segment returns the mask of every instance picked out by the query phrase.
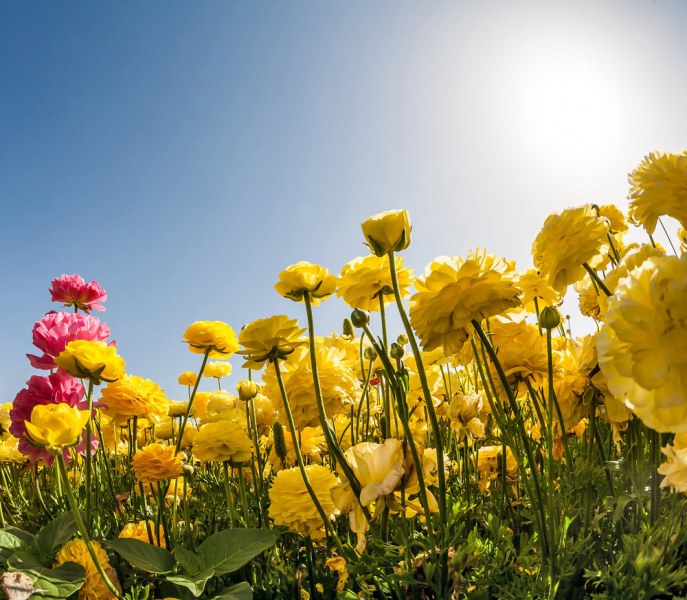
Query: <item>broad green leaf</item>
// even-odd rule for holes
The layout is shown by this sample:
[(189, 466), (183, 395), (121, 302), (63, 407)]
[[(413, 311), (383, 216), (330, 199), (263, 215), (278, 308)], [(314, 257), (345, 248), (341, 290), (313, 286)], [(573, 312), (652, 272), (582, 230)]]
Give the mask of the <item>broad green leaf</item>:
[(85, 569), (77, 563), (68, 562), (54, 569), (44, 567), (27, 557), (20, 557), (15, 555), (9, 563), (9, 571), (18, 571), (27, 575), (31, 578), (34, 587), (37, 591), (36, 596), (54, 600), (63, 600), (79, 590), (85, 581)]
[(174, 556), (176, 560), (189, 575), (193, 576), (199, 573), (202, 568), (202, 564), (200, 558), (192, 552), (187, 550), (182, 547), (177, 545), (174, 550)]
[(102, 542), (103, 544), (111, 548), (134, 567), (149, 573), (158, 574), (163, 574), (172, 572), (176, 566), (176, 562), (172, 554), (166, 550), (136, 539), (122, 538)]
[(184, 575), (170, 575), (166, 577), (166, 580), (176, 585), (181, 586), (187, 589), (196, 597), (202, 595), (208, 580), (212, 577), (212, 573), (208, 573), (206, 572), (192, 577)]
[(8, 526), (2, 530), (13, 535), (17, 537), (23, 541), (27, 545), (31, 545), (35, 536), (34, 535), (19, 528), (12, 526)]
[(74, 536), (78, 529), (73, 513), (70, 511), (53, 520), (42, 528), (35, 537), (32, 544), (32, 548), (38, 555), (42, 562), (51, 562), (54, 555), (62, 546)]
[(251, 587), (247, 582), (243, 582), (224, 589), (217, 594), (212, 596), (210, 600), (252, 600), (253, 596), (253, 592)]
[(221, 575), (233, 572), (245, 564), (261, 552), (274, 545), (278, 537), (276, 533), (270, 530), (252, 529), (229, 529), (210, 536), (198, 547), (198, 555), (203, 563), (204, 569), (217, 575)]
[(0, 530), (0, 548), (10, 550), (15, 550), (26, 549), (26, 545), (24, 541), (14, 534), (9, 532), (5, 530)]

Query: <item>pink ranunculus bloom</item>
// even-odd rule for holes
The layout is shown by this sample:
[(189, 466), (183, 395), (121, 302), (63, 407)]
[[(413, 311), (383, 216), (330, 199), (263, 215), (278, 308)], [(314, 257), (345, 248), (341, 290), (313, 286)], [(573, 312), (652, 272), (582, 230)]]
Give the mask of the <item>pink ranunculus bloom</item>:
[(65, 306), (73, 306), (86, 312), (93, 310), (100, 311), (104, 311), (105, 307), (99, 303), (107, 300), (107, 294), (95, 280), (87, 284), (83, 278), (76, 274), (72, 275), (63, 275), (52, 281), (50, 290), (52, 301), (64, 303)]
[[(25, 438), (26, 430), (25, 422), (30, 419), (34, 406), (48, 404), (66, 403), (70, 406), (75, 406), (81, 410), (88, 410), (88, 403), (85, 397), (85, 389), (79, 381), (63, 371), (59, 370), (47, 376), (32, 376), (27, 382), (27, 386), (17, 394), (13, 403), (13, 407), (10, 411), (10, 433), (19, 440), (18, 447), (21, 452), (34, 462), (42, 460), (50, 466), (54, 458), (52, 454), (46, 450), (31, 445)], [(91, 439), (91, 454), (97, 448), (97, 444)], [(86, 450), (83, 442), (77, 447), (82, 453)], [(64, 459), (69, 461), (69, 451), (65, 448)]]
[(79, 313), (71, 313), (50, 311), (40, 321), (36, 322), (33, 328), (33, 344), (44, 353), (41, 357), (27, 353), (29, 360), (34, 368), (48, 370), (56, 368), (54, 360), (65, 348), (68, 343), (74, 340), (105, 341), (110, 334), (110, 329), (108, 325), (100, 322), (96, 317)]

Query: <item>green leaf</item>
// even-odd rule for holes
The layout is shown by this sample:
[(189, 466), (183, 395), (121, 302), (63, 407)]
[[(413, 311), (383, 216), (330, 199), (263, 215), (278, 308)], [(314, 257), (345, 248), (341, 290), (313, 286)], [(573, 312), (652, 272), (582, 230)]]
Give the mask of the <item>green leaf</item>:
[(73, 513), (70, 511), (53, 520), (42, 528), (35, 537), (31, 546), (35, 553), (37, 553), (42, 562), (51, 562), (54, 555), (62, 546), (74, 536), (78, 529)]
[(177, 545), (174, 550), (174, 556), (176, 560), (189, 575), (194, 576), (200, 572), (202, 568), (202, 563), (199, 557), (192, 552), (182, 547)]
[(212, 573), (205, 572), (194, 577), (183, 575), (170, 575), (166, 577), (166, 580), (176, 585), (181, 586), (189, 590), (195, 597), (199, 597), (203, 592), (208, 580), (212, 577)]
[(251, 587), (247, 582), (243, 582), (224, 589), (217, 594), (212, 596), (210, 600), (252, 600), (253, 596), (253, 592)]
[(156, 574), (163, 574), (172, 572), (176, 566), (176, 562), (172, 554), (166, 550), (136, 539), (122, 538), (115, 539), (103, 542), (104, 545), (112, 549), (134, 567), (146, 572)]
[(2, 530), (15, 536), (22, 540), (26, 545), (31, 545), (35, 536), (34, 535), (19, 528), (12, 526), (8, 526)]
[(8, 550), (17, 550), (26, 549), (26, 543), (16, 535), (5, 530), (0, 530), (0, 548)]
[(270, 530), (254, 529), (229, 529), (210, 536), (198, 547), (198, 554), (204, 565), (204, 569), (217, 575), (221, 575), (233, 572), (241, 567), (261, 552), (274, 545), (278, 537), (276, 533)]
[(9, 561), (9, 571), (18, 571), (24, 573), (30, 577), (39, 597), (55, 600), (63, 600), (79, 590), (85, 581), (85, 568), (77, 563), (67, 562), (54, 569), (44, 568), (29, 557), (16, 555)]

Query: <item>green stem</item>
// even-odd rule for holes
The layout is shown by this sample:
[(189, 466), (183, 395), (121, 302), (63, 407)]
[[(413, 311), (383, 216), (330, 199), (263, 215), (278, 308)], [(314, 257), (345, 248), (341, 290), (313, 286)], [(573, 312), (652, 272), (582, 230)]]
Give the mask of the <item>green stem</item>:
[(594, 269), (592, 269), (586, 262), (582, 264), (592, 279), (604, 293), (608, 297), (612, 296), (612, 293), (602, 280), (598, 275)]
[(89, 379), (87, 395), (87, 408), (89, 419), (86, 425), (86, 446), (85, 451), (86, 491), (86, 521), (90, 526), (91, 522), (91, 481), (92, 477), (91, 450), (91, 438), (92, 420), (91, 416), (92, 412), (94, 383), (92, 379)]
[(192, 405), (204, 370), (208, 360), (212, 348), (207, 348), (205, 351), (198, 376), (189, 399), (185, 414), (180, 424), (177, 443), (175, 449), (175, 455), (180, 452), (185, 427), (192, 409)]
[(69, 484), (63, 457), (60, 451), (56, 455), (62, 479), (66, 482), (65, 488), (68, 501), (78, 528), (86, 544), (90, 556), (99, 574), (110, 591), (118, 600), (124, 600), (122, 596), (108, 577), (98, 559), (89, 536), (88, 531), (81, 516), (79, 509)]

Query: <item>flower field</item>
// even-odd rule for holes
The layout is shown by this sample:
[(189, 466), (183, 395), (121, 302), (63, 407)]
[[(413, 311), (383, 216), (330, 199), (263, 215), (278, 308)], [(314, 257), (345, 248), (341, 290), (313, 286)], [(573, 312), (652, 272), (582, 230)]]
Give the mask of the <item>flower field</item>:
[[(518, 270), (513, 262), (477, 247), (465, 256), (436, 258), (420, 276), (404, 265), (403, 252), (412, 242), (410, 216), (403, 210), (384, 212), (361, 223), (369, 254), (346, 263), (338, 277), (321, 266), (300, 261), (279, 273), (275, 288), (289, 313), (258, 319), (237, 330), (220, 321), (196, 321), (182, 334), (197, 370), (180, 373), (174, 402), (154, 381), (128, 373), (107, 325), (93, 314), (104, 310), (107, 295), (97, 282), (66, 274), (51, 282), (51, 300), (61, 306), (34, 323), (31, 364), (36, 371), (12, 402), (0, 406), (0, 597), (11, 599), (294, 599), (687, 598), (687, 232), (687, 151), (678, 154), (650, 153), (630, 175), (628, 211), (612, 205), (582, 205), (548, 216), (532, 245), (533, 268)], [(339, 333), (315, 337), (316, 306), (336, 294), (351, 308)], [(580, 317), (595, 325), (595, 334), (575, 338), (559, 308), (566, 292), (578, 296)], [(677, 236), (663, 235), (663, 218), (679, 225)], [(392, 333), (386, 325), (393, 311), (403, 330)], [(242, 372), (236, 388), (224, 384), (233, 369)], [(629, 228), (640, 230), (643, 242), (629, 242)]]

